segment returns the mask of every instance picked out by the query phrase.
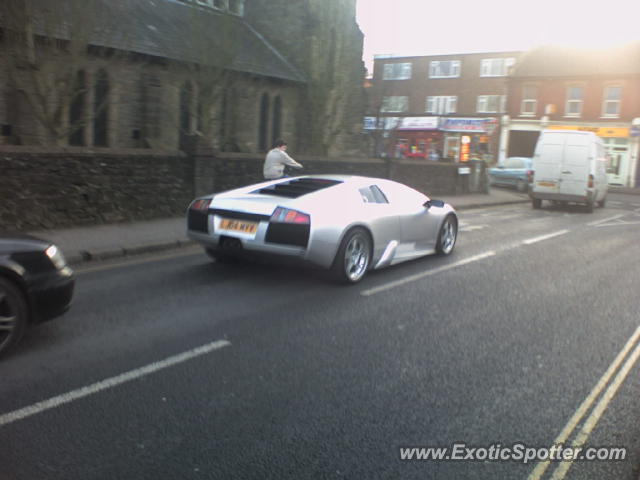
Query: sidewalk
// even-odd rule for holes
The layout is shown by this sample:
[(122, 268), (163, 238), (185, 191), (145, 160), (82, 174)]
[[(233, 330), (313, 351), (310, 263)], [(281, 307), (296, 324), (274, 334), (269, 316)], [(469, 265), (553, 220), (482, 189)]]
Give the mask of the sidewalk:
[[(194, 244), (186, 236), (186, 217), (177, 217), (131, 223), (127, 223), (34, 231), (28, 233), (52, 242), (61, 248), (70, 264), (74, 265), (94, 260), (102, 260), (185, 247)], [(449, 203), (459, 210), (473, 208), (529, 202), (528, 195), (493, 187), (490, 194), (476, 194), (452, 196), (433, 196)]]

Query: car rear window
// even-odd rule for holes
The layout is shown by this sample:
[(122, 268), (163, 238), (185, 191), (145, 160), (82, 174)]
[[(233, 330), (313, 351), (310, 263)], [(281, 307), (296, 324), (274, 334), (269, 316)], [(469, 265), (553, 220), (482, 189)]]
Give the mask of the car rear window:
[(253, 191), (250, 193), (279, 196), (290, 198), (295, 198), (343, 183), (342, 181), (319, 178), (302, 178), (280, 183)]

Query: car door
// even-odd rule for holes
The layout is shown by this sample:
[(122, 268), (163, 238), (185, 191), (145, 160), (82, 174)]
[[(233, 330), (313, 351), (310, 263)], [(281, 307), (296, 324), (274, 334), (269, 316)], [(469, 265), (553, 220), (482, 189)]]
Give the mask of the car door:
[(433, 249), (436, 239), (439, 219), (431, 213), (425, 205), (429, 198), (423, 194), (407, 186), (391, 181), (386, 181), (380, 184), (380, 188), (389, 201), (391, 208), (397, 216), (400, 223), (401, 241), (398, 251), (398, 256), (409, 256)]

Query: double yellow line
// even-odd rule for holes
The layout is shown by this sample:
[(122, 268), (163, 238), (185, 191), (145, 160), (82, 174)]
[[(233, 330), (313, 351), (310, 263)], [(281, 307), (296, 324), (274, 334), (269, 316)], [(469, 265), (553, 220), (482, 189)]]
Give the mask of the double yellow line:
[[(567, 445), (567, 440), (577, 431), (571, 444), (572, 447), (583, 447), (606, 409), (640, 356), (640, 328), (639, 326), (615, 359), (554, 441), (554, 445), (562, 444)], [(564, 479), (574, 460), (560, 462), (551, 476), (550, 480), (560, 480)], [(527, 480), (540, 480), (552, 463), (548, 460), (539, 462), (529, 476)], [(584, 422), (581, 421), (590, 410), (591, 412)]]

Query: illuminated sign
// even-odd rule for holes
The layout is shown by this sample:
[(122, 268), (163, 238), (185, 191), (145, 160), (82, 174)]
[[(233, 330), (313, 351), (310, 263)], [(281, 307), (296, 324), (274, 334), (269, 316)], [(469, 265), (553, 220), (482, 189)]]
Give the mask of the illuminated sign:
[(601, 137), (606, 138), (615, 137), (622, 138), (630, 136), (630, 129), (626, 127), (601, 127), (581, 125), (552, 125), (547, 128), (554, 130), (566, 130), (587, 131), (592, 132)]

